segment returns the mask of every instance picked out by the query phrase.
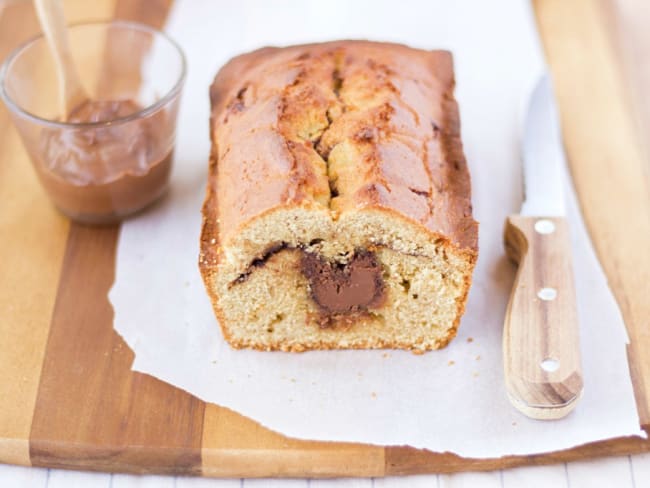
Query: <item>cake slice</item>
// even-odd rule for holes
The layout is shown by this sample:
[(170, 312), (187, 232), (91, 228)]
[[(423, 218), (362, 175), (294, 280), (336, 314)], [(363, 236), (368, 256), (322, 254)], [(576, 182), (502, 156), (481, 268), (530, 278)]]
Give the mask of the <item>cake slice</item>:
[(292, 351), (343, 348), (399, 348), (418, 352), (443, 347), (455, 336), (464, 308), (477, 255), (477, 224), (472, 217), (470, 179), (460, 140), (458, 108), (453, 96), (454, 80), (451, 53), (444, 51), (425, 51), (394, 44), (359, 41), (344, 41), (282, 48), (266, 48), (234, 58), (219, 71), (210, 90), (212, 148), (201, 238), (200, 269), (225, 339), (234, 347)]

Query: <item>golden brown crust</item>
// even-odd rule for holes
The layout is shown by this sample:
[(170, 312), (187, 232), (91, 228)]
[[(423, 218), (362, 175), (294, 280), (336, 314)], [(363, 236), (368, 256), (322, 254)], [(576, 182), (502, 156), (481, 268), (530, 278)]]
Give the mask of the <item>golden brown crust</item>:
[(453, 96), (454, 81), (451, 54), (445, 51), (423, 51), (394, 44), (359, 41), (337, 42), (280, 48), (265, 48), (234, 58), (219, 71), (210, 90), (212, 107), (211, 136), (213, 143), (210, 177), (213, 192), (217, 192), (221, 201), (218, 206), (213, 195), (203, 211), (221, 222), (218, 229), (212, 224), (210, 240), (217, 239), (222, 245), (247, 222), (266, 210), (280, 205), (319, 202), (337, 213), (371, 206), (396, 210), (430, 230), (446, 236), (459, 248), (477, 250), (477, 225), (471, 214), (470, 181), (459, 135), (458, 109)]
[(359, 41), (342, 41), (282, 48), (265, 48), (234, 58), (221, 69), (209, 90), (212, 108), (210, 123), (212, 146), (206, 197), (203, 207), (200, 269), (224, 336), (233, 347), (299, 352), (308, 349), (333, 349), (341, 347), (335, 340), (321, 339), (307, 343), (292, 343), (267, 338), (263, 343), (254, 337), (233, 336), (216, 287), (224, 256), (235, 249), (231, 242), (242, 235), (242, 230), (278, 210), (302, 207), (326, 211), (330, 223), (361, 209), (375, 210), (392, 221), (418, 227), (416, 232), (445, 251), (461, 257), (463, 278), (457, 283), (456, 316), (449, 320), (446, 334), (427, 344), (377, 338), (344, 346), (351, 348), (402, 348), (416, 352), (443, 347), (455, 336), (471, 284), (471, 275), (477, 256), (477, 224), (472, 217), (470, 180), (460, 138), (458, 107), (453, 97), (454, 81), (451, 54), (445, 51), (425, 51), (394, 44)]

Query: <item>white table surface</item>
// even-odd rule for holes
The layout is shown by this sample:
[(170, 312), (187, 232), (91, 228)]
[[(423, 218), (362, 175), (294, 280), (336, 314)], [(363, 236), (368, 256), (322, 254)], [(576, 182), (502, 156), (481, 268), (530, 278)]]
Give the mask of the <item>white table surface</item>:
[(285, 488), (440, 488), (590, 488), (637, 488), (650, 487), (650, 453), (631, 456), (625, 456), (544, 466), (525, 467), (484, 473), (461, 473), (450, 475), (430, 475), (399, 477), (321, 480), (282, 479), (272, 480), (267, 479), (247, 480), (233, 479), (229, 480), (164, 476), (142, 476), (85, 472), (4, 465), (0, 464), (0, 487), (5, 488), (23, 487), (28, 488), (148, 488)]

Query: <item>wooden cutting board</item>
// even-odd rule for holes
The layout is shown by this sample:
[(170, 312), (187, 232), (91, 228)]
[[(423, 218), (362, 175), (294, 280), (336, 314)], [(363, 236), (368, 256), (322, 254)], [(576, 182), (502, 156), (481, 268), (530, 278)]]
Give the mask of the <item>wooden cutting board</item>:
[[(134, 355), (112, 328), (113, 312), (106, 295), (114, 277), (114, 263), (119, 227), (92, 228), (71, 224), (53, 210), (39, 185), (5, 108), (0, 107), (0, 384), (0, 461), (14, 464), (112, 471), (245, 477), (266, 476), (377, 476), (416, 473), (496, 469), (650, 450), (650, 443), (636, 438), (613, 439), (550, 454), (482, 460), (403, 447), (382, 447), (357, 444), (298, 441), (281, 436), (230, 410), (205, 402), (150, 376), (130, 371)], [(628, 351), (643, 427), (650, 428), (648, 396), (650, 376), (650, 193), (643, 150), (632, 122), (617, 64), (605, 33), (599, 3), (588, 0), (536, 0), (535, 7), (548, 58), (555, 76), (567, 151), (586, 221), (626, 322), (632, 343)], [(91, 2), (68, 0), (65, 7), (70, 21), (118, 16), (162, 26), (170, 0), (98, 0)], [(29, 1), (7, 3), (0, 13), (0, 58), (38, 28)]]

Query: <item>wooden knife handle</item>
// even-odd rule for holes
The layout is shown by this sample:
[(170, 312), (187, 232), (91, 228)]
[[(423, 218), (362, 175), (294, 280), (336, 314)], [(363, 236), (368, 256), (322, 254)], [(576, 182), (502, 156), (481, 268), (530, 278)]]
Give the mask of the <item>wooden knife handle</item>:
[(565, 416), (575, 407), (583, 389), (579, 344), (577, 310), (568, 226), (565, 218), (525, 217), (517, 215), (508, 217), (505, 227), (504, 238), (507, 255), (519, 265), (505, 318), (503, 337), (503, 352), (506, 387), (511, 403), (528, 417), (539, 419), (557, 419)]

